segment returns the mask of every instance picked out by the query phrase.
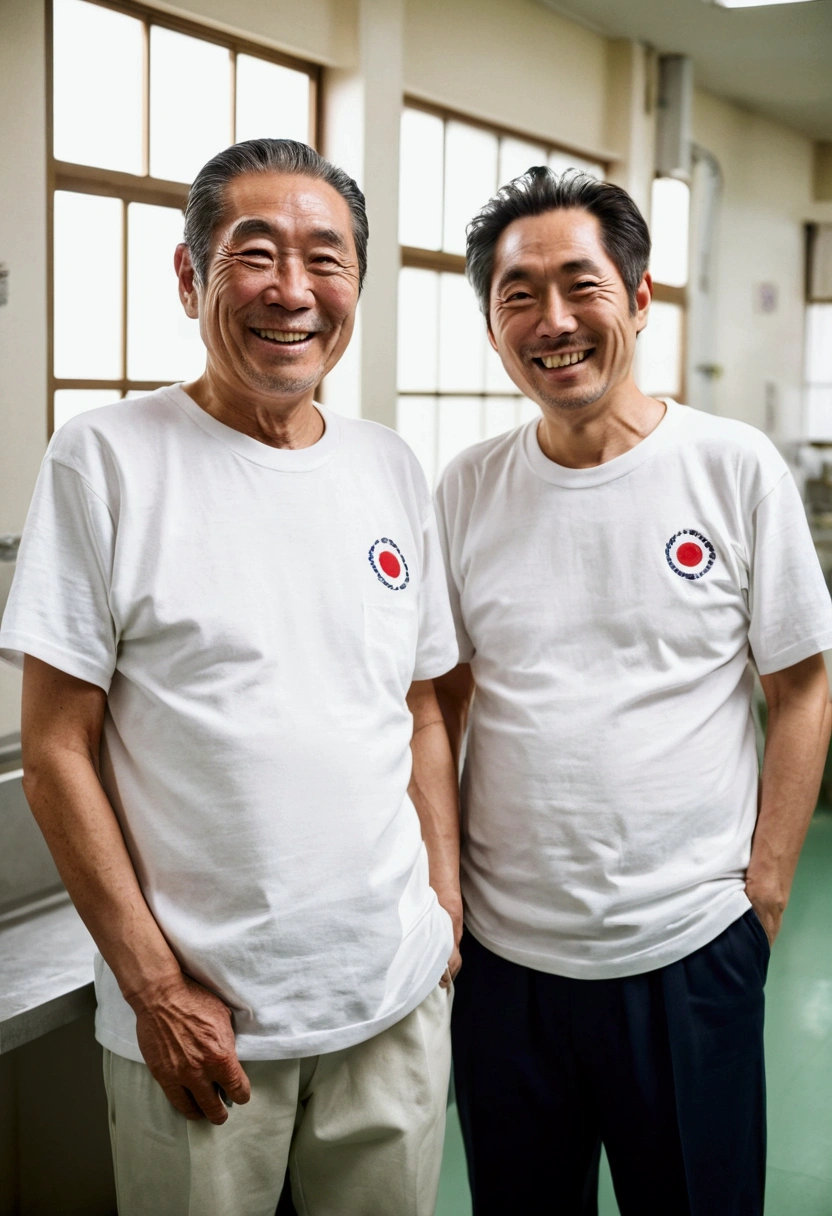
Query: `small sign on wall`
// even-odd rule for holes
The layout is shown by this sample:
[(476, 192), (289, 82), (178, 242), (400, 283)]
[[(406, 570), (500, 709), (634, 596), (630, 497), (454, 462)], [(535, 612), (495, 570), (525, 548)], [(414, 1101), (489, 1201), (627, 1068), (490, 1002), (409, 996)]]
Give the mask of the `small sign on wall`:
[(771, 314), (776, 312), (778, 307), (778, 287), (776, 283), (764, 282), (756, 285), (754, 291), (754, 298), (755, 312), (762, 314)]

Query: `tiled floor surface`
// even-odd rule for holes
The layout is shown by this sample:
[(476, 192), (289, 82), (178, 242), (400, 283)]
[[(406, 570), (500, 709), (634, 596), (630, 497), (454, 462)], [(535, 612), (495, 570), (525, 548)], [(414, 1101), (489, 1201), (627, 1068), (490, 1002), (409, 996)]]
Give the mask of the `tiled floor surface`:
[[(773, 953), (767, 984), (767, 1051), (769, 1139), (766, 1216), (832, 1216), (832, 811), (820, 810), (814, 817), (799, 868), (785, 923)], [(461, 1137), (455, 1107), (450, 1108), (437, 1216), (471, 1216)], [(617, 1216), (618, 1211), (608, 1173), (604, 1166), (600, 1185), (599, 1216)]]

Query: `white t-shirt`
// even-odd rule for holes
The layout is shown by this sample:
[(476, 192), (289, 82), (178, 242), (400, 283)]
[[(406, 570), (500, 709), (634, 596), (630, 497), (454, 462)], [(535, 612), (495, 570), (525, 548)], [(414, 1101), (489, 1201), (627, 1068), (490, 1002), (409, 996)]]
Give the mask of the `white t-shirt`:
[(588, 980), (637, 974), (675, 962), (706, 944), (749, 908), (743, 882), (756, 818), (757, 764), (750, 700), (749, 644), (760, 673), (772, 673), (832, 646), (832, 610), (796, 487), (781, 456), (761, 432), (742, 424), (670, 403), (660, 425), (632, 450), (596, 468), (562, 468), (542, 455), (535, 422), (463, 452), (448, 466), (438, 490), (438, 511), (462, 661), (470, 661), (476, 682), (463, 783), (463, 885), (467, 924), (478, 940), (500, 956), (542, 971)]
[[(429, 884), (427, 858), (415, 809), (408, 796), (412, 719), (404, 699), (412, 680), (438, 676), (457, 663), (457, 649), (429, 493), (416, 459), (395, 433), (370, 422), (347, 420), (321, 408), (326, 430), (319, 443), (299, 451), (272, 448), (215, 421), (178, 387), (78, 416), (53, 437), (37, 484), (0, 638), (3, 657), (18, 661), (25, 652), (109, 692), (102, 747), (102, 781), (119, 818), (145, 898), (185, 971), (216, 992), (231, 1006), (241, 1059), (292, 1058), (336, 1050), (370, 1038), (414, 1009), (440, 979), (452, 947), (452, 926)], [(97, 961), (97, 1038), (115, 1053), (140, 1061), (134, 1018), (106, 964)]]

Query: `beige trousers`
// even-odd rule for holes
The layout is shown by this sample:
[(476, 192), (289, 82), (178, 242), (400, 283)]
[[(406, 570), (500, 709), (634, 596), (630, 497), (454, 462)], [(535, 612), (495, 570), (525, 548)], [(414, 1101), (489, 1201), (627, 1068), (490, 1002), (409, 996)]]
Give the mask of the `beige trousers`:
[(306, 1059), (243, 1062), (252, 1087), (249, 1104), (233, 1107), (225, 1125), (189, 1121), (172, 1107), (145, 1065), (104, 1050), (104, 1073), (120, 1216), (273, 1216), (289, 1163), (293, 1201), (300, 1216), (433, 1216), (441, 1164), (450, 1063), (449, 1027), (452, 991), (436, 987), (415, 1011), (387, 1030), (354, 1047)]

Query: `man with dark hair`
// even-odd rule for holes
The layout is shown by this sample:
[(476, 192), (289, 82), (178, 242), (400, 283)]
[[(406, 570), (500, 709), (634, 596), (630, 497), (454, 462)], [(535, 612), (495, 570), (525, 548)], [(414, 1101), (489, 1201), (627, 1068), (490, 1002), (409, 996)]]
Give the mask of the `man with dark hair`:
[(367, 222), (359, 187), (309, 148), (290, 141), (257, 140), (222, 151), (196, 177), (186, 211), (186, 238), (174, 254), (181, 300), (207, 345), (207, 369), (197, 380), (79, 416), (55, 434), (38, 481), (0, 639), (0, 654), (24, 664), (24, 788), (74, 902), (98, 945), (96, 1037), (103, 1046), (119, 1212), (132, 1216), (274, 1216), (288, 1161), (296, 1207), (310, 1216), (432, 1216), (437, 1191), (450, 1060), (449, 1016), (460, 923), (456, 781), (431, 679), (454, 667), (457, 651), (429, 492), (414, 456), (392, 431), (315, 405), (312, 395), (349, 343), (366, 262)]
[[(485, 314), (489, 338), (514, 383), (541, 408), (541, 419), (463, 452), (445, 471), (438, 490), (438, 513), (462, 663), (436, 683), (457, 757), (471, 708), (463, 786), (462, 884), (466, 925), (453, 1022), (456, 1089), (477, 1216), (548, 1210), (567, 1216), (597, 1212), (597, 1169), (604, 1143), (622, 1216), (756, 1216), (763, 1211), (765, 1160), (763, 989), (771, 944), (777, 935), (818, 788), (830, 731), (829, 693), (821, 650), (832, 647), (832, 611), (795, 484), (774, 446), (753, 427), (643, 395), (631, 371), (638, 332), (647, 324), (651, 293), (648, 230), (633, 201), (617, 186), (537, 167), (502, 189), (468, 227), (468, 272)], [(759, 803), (749, 656), (755, 661), (769, 708)]]

